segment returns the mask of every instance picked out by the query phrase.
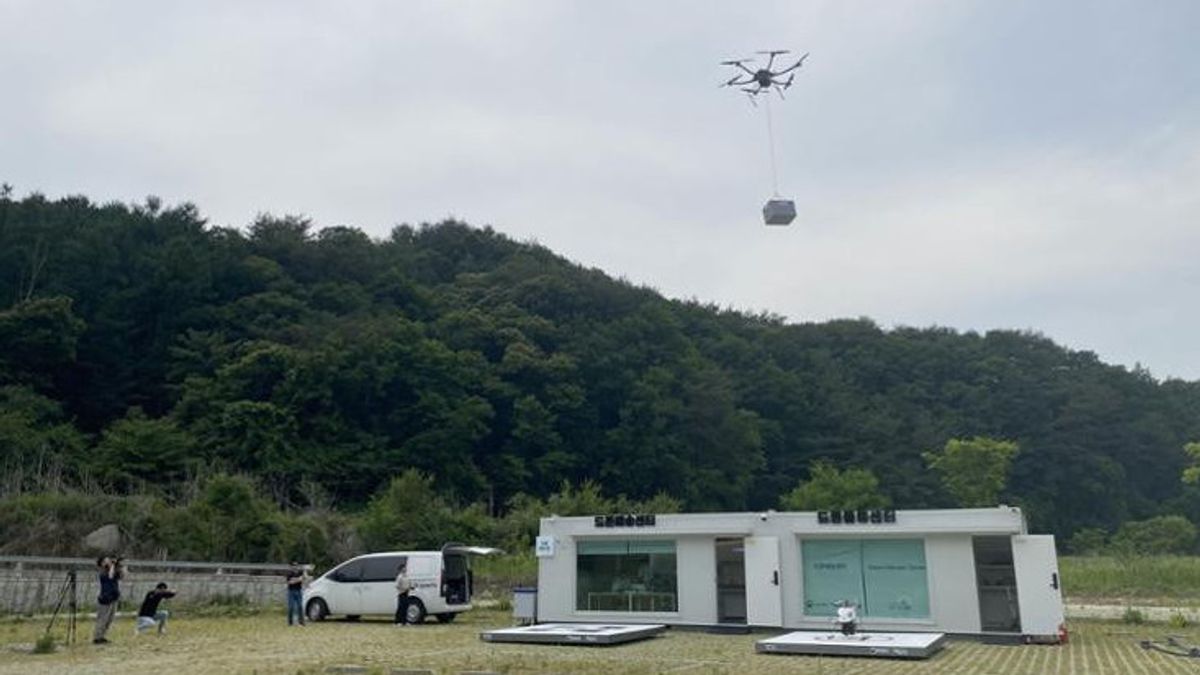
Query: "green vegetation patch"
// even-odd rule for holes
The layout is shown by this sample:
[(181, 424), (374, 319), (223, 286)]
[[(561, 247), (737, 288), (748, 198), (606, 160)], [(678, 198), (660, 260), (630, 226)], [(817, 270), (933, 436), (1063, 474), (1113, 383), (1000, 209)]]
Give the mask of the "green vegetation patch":
[(1072, 603), (1100, 600), (1116, 601), (1133, 600), (1150, 604), (1181, 605), (1200, 605), (1200, 556), (1138, 556), (1120, 557), (1110, 556), (1076, 557), (1061, 557), (1059, 562), (1064, 592)]

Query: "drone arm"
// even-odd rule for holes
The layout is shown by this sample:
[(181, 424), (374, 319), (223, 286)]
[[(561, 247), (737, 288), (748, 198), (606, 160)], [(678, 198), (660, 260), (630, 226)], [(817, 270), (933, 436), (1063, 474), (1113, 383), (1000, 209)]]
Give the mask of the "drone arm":
[(792, 71), (800, 67), (809, 54), (807, 52), (793, 65), (772, 75), (778, 76)]

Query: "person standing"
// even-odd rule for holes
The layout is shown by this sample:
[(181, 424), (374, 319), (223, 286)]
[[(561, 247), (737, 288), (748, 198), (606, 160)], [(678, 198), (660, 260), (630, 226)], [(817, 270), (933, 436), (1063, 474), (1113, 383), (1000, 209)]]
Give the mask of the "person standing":
[(108, 643), (106, 636), (115, 616), (120, 596), (120, 581), (123, 576), (123, 570), (122, 559), (102, 555), (97, 561), (98, 575), (100, 590), (97, 600), (97, 612), (93, 640), (93, 644), (103, 644)]
[(308, 580), (307, 568), (293, 561), (286, 576), (287, 598), (287, 618), (289, 626), (294, 625), (294, 619), (301, 626), (305, 626), (305, 618), (303, 608), (303, 590)]
[(408, 607), (409, 597), (412, 587), (412, 585), (407, 573), (406, 563), (402, 562), (399, 566), (395, 584), (397, 595), (397, 606), (394, 623), (398, 626), (404, 626), (408, 624), (408, 617), (407, 613)]
[(147, 593), (139, 610), (135, 628), (135, 635), (140, 634), (146, 629), (157, 626), (157, 632), (160, 636), (165, 633), (165, 626), (170, 613), (166, 610), (158, 607), (163, 600), (174, 597), (176, 593), (169, 590), (166, 583), (161, 582), (156, 585), (155, 589)]

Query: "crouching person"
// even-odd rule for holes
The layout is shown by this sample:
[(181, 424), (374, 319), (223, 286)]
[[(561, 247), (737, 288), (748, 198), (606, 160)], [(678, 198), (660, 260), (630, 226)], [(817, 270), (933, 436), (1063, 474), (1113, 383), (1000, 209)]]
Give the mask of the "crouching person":
[(855, 604), (849, 600), (844, 600), (838, 605), (836, 622), (844, 636), (853, 636), (857, 631), (857, 627), (858, 619)]
[(135, 634), (139, 634), (148, 629), (156, 627), (159, 635), (164, 633), (169, 614), (166, 609), (159, 609), (160, 603), (164, 600), (174, 597), (176, 593), (168, 589), (168, 584), (160, 582), (156, 585), (155, 589), (147, 593), (138, 613), (137, 621), (135, 627)]

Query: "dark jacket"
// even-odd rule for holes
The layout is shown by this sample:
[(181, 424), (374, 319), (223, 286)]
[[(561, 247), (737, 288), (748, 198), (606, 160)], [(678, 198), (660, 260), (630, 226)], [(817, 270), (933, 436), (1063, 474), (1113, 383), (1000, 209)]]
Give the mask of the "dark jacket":
[(153, 618), (156, 614), (161, 601), (175, 596), (174, 592), (166, 590), (160, 590), (156, 589), (147, 593), (138, 613), (139, 617), (148, 617)]
[(120, 597), (119, 580), (119, 576), (112, 575), (106, 571), (99, 574), (100, 591), (97, 602), (102, 605), (107, 605), (116, 602)]

